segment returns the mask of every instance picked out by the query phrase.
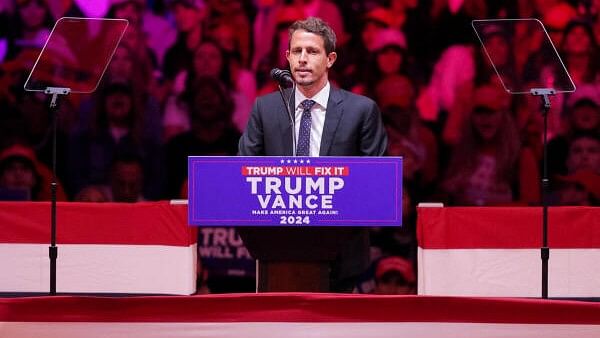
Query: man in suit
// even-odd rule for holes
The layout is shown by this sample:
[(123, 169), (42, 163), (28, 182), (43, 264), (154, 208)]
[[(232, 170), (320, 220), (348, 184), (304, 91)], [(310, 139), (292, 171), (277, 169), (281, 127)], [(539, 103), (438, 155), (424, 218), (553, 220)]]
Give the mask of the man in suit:
[[(290, 28), (290, 43), (286, 54), (296, 85), (290, 104), (292, 111), (296, 112), (295, 134), (299, 134), (303, 112), (302, 103), (304, 99), (311, 99), (316, 102), (310, 110), (312, 119), (310, 130), (310, 149), (309, 156), (382, 156), (386, 151), (387, 139), (378, 108), (374, 101), (362, 96), (331, 86), (328, 80), (328, 71), (333, 65), (337, 57), (335, 50), (335, 35), (328, 25), (316, 17), (302, 21), (297, 21)], [(293, 154), (291, 129), (292, 125), (280, 94), (275, 92), (258, 98), (255, 102), (249, 122), (239, 144), (239, 154), (246, 156), (284, 156)]]
[[(383, 156), (386, 150), (387, 140), (379, 109), (373, 100), (333, 87), (328, 80), (328, 71), (333, 65), (337, 57), (335, 50), (336, 38), (332, 29), (319, 18), (309, 18), (305, 20), (293, 22), (289, 30), (289, 48), (286, 55), (296, 86), (283, 95), (289, 97), (290, 109), (295, 116), (295, 123), (291, 122), (280, 94), (276, 92), (260, 97), (255, 101), (248, 125), (239, 142), (239, 155), (248, 156), (290, 156), (294, 154), (293, 147), (296, 146), (296, 156)], [(336, 291), (351, 291), (355, 277), (364, 271), (368, 263), (368, 236), (365, 228), (354, 228), (351, 235), (341, 247), (337, 263), (332, 265), (331, 278), (331, 290)], [(293, 146), (293, 139), (297, 140), (297, 144)], [(292, 131), (296, 137), (292, 139)]]

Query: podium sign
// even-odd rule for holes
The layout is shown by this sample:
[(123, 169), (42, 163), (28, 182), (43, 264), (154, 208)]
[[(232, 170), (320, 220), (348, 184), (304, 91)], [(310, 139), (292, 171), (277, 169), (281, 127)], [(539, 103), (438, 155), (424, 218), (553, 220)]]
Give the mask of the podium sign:
[(398, 157), (204, 157), (194, 156), (188, 158), (189, 186), (189, 221), (190, 225), (215, 226), (292, 226), (296, 227), (317, 226), (400, 226), (402, 219), (402, 159)]

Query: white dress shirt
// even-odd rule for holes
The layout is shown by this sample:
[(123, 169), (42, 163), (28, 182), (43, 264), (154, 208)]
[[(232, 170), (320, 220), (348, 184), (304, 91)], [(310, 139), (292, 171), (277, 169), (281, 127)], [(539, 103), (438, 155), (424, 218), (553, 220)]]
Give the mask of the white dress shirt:
[(309, 152), (311, 157), (315, 157), (319, 156), (321, 141), (324, 125), (328, 99), (329, 99), (330, 89), (330, 85), (329, 82), (315, 95), (311, 98), (305, 97), (296, 87), (295, 94), (295, 140), (298, 141), (299, 132), (303, 110), (301, 104), (304, 100), (309, 99), (315, 101), (316, 103), (311, 110), (311, 122), (310, 143)]

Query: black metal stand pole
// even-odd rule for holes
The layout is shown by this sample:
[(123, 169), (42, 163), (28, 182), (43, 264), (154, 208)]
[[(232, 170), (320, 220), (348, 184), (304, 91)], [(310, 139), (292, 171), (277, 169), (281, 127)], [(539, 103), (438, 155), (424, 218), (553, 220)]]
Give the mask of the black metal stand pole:
[(541, 97), (542, 101), (542, 111), (544, 124), (543, 131), (543, 135), (542, 182), (542, 208), (543, 213), (542, 218), (542, 245), (541, 249), (542, 271), (542, 299), (548, 299), (548, 265), (550, 253), (550, 250), (548, 246), (548, 207), (549, 181), (547, 167), (547, 135), (548, 115), (551, 107), (550, 96), (555, 94), (555, 90), (543, 88), (544, 89), (532, 89), (531, 91), (532, 95)]
[(50, 268), (50, 295), (56, 295), (56, 265), (58, 253), (58, 249), (56, 245), (56, 207), (57, 193), (56, 170), (57, 135), (57, 126), (58, 114), (57, 95), (56, 93), (51, 96), (50, 110), (52, 121), (53, 134), (52, 139), (52, 170), (51, 193), (51, 244), (49, 248)]
[(57, 148), (58, 104), (58, 95), (66, 95), (70, 92), (70, 88), (64, 88), (48, 87), (44, 92), (45, 94), (52, 95), (50, 105), (50, 110), (52, 122), (52, 169), (51, 192), (51, 234), (49, 251), (50, 267), (50, 284), (49, 295), (56, 295), (56, 277), (57, 265), (58, 249), (56, 245), (56, 230), (57, 226), (56, 217), (57, 212), (56, 208), (57, 200), (56, 158)]

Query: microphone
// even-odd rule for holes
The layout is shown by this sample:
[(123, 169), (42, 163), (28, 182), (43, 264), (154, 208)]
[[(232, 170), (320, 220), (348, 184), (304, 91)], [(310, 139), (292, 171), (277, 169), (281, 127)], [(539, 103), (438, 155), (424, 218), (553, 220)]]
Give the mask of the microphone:
[(270, 73), (271, 77), (276, 81), (277, 81), (280, 86), (287, 87), (293, 86), (294, 82), (290, 72), (288, 70), (284, 70), (276, 68), (273, 68)]
[(278, 88), (284, 105), (290, 121), (291, 126), (292, 146), (292, 155), (296, 157), (296, 146), (295, 123), (295, 119), (290, 108), (290, 101), (294, 92), (293, 90), (289, 93), (289, 97), (286, 99), (283, 88), (281, 87), (293, 87), (295, 84), (289, 71), (276, 68), (273, 68), (270, 73), (271, 77), (278, 82)]

